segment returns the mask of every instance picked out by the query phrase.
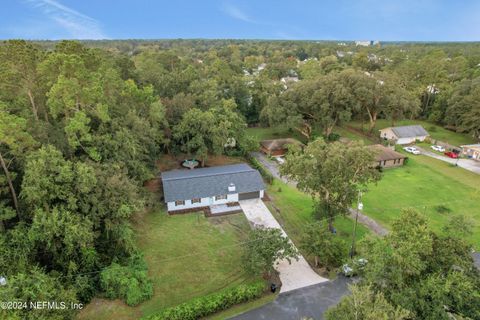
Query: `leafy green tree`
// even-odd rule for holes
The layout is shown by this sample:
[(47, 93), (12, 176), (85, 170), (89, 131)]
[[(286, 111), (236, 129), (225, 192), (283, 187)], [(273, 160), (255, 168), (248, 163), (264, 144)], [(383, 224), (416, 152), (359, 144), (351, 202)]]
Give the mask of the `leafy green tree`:
[(448, 101), (448, 106), (446, 110), (446, 124), (454, 128), (459, 132), (466, 132), (470, 133), (475, 137), (480, 137), (480, 105), (479, 101), (480, 95), (480, 77), (472, 80), (462, 80), (453, 90), (451, 98)]
[(153, 294), (153, 286), (147, 275), (147, 267), (142, 257), (136, 255), (131, 257), (125, 266), (120, 265), (115, 262), (101, 272), (100, 277), (101, 286), (107, 297), (111, 299), (120, 298), (124, 299), (129, 306), (134, 306), (150, 298)]
[[(0, 104), (0, 147), (6, 147), (13, 157), (17, 157), (34, 146), (34, 141), (30, 134), (26, 133), (27, 123), (23, 118), (9, 114), (5, 109), (5, 106)], [(0, 151), (0, 164), (5, 175), (14, 208), (17, 214), (21, 214), (17, 197), (17, 193), (14, 186), (12, 177), (5, 160), (5, 156), (2, 148)], [(12, 213), (5, 209), (1, 215), (0, 220), (0, 229), (3, 229), (3, 221), (13, 217)], [(2, 207), (6, 205), (3, 203)]]
[(315, 126), (322, 128), (324, 135), (327, 136), (331, 134), (335, 126), (351, 119), (352, 112), (357, 104), (348, 85), (348, 72), (342, 72), (340, 73), (333, 73), (311, 80), (303, 80), (279, 96), (274, 96), (270, 98), (266, 106), (262, 111), (264, 118), (268, 119), (270, 125), (285, 125), (290, 128), (297, 130), (309, 140)]
[(365, 286), (351, 285), (349, 288), (352, 294), (343, 298), (338, 305), (327, 310), (325, 317), (328, 320), (349, 320), (353, 319), (358, 320), (375, 320), (379, 319), (390, 320), (402, 320), (411, 319), (409, 311), (393, 305), (386, 300), (382, 293), (377, 293), (369, 286)]
[(236, 107), (235, 103), (230, 100), (224, 100), (221, 105), (210, 109), (206, 111), (202, 111), (198, 109), (192, 109), (185, 113), (181, 122), (174, 127), (173, 137), (181, 144), (180, 150), (189, 154), (193, 154), (200, 159), (203, 166), (208, 155), (208, 153), (219, 154), (223, 153), (230, 140), (239, 141), (244, 133), (245, 123), (240, 115), (235, 111)]
[[(0, 48), (0, 93), (0, 100), (10, 101), (14, 101), (21, 97), (27, 98), (27, 104), (31, 111), (25, 114), (37, 121), (39, 120), (39, 114), (41, 110), (47, 118), (46, 111), (39, 106), (39, 100), (41, 100), (41, 93), (40, 76), (37, 68), (43, 57), (43, 52), (39, 50), (36, 46), (29, 42), (22, 40), (10, 40), (5, 42)], [(2, 99), (2, 95), (5, 95)]]
[(371, 165), (374, 161), (372, 153), (360, 142), (353, 142), (348, 145), (340, 142), (327, 143), (320, 138), (308, 144), (303, 150), (297, 148), (285, 156), (286, 163), (281, 167), (281, 173), (298, 183), (297, 187), (311, 195), (318, 206), (322, 208), (321, 215), (329, 220), (329, 229), (332, 230), (334, 218), (340, 214), (346, 214), (356, 198), (359, 190), (366, 189), (367, 185), (380, 179), (380, 173)]
[(253, 274), (263, 274), (270, 276), (273, 271), (276, 264), (281, 260), (286, 259), (290, 264), (292, 259), (298, 259), (298, 252), (290, 240), (284, 235), (280, 229), (272, 228), (255, 228), (250, 233), (245, 246), (245, 252), (244, 259), (246, 268)]
[(399, 78), (383, 72), (373, 73), (355, 72), (357, 73), (350, 73), (353, 94), (360, 104), (361, 111), (368, 115), (369, 123), (368, 131), (371, 133), (375, 127), (378, 116), (383, 116), (390, 119), (393, 126), (395, 120), (402, 119), (405, 114), (416, 114), (418, 107), (418, 100), (406, 90)]
[[(4, 301), (19, 301), (28, 303), (27, 308), (9, 309), (2, 308), (0, 311), (0, 318), (5, 319), (45, 320), (52, 320), (73, 319), (76, 311), (70, 307), (70, 303), (78, 303), (74, 288), (63, 289), (61, 279), (47, 275), (41, 270), (37, 268), (33, 268), (27, 273), (19, 273), (9, 278), (6, 286), (0, 286), (0, 298)], [(30, 302), (57, 302), (57, 307), (49, 308), (45, 307), (31, 311), (29, 306)], [(62, 308), (61, 302), (65, 303), (65, 307)]]
[(318, 267), (321, 265), (325, 266), (329, 269), (333, 267), (339, 267), (347, 255), (347, 247), (345, 242), (335, 234), (329, 231), (326, 224), (319, 222), (315, 222), (306, 226), (302, 236), (301, 247), (307, 254), (314, 256), (315, 262), (315, 266)]
[(382, 239), (367, 239), (362, 243), (360, 252), (368, 261), (362, 276), (364, 284), (371, 285), (375, 292), (381, 292), (392, 305), (401, 307), (411, 311), (413, 319), (450, 319), (454, 317), (465, 317), (475, 319), (480, 315), (480, 295), (478, 288), (480, 281), (480, 276), (470, 255), (470, 246), (460, 239), (452, 236), (440, 236), (430, 231), (425, 218), (415, 210), (409, 208), (393, 223), (391, 232)]

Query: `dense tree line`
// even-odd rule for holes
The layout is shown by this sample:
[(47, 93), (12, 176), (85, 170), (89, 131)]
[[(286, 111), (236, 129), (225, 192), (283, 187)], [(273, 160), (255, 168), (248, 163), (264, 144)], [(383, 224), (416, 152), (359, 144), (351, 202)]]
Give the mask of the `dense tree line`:
[[(130, 302), (149, 295), (149, 282), (141, 276), (141, 287), (132, 293), (114, 292), (112, 283), (106, 280), (102, 286), (100, 273), (104, 270), (103, 279), (115, 279), (115, 272), (129, 284), (135, 271), (128, 269), (132, 259), (142, 259), (136, 247), (131, 222), (134, 213), (144, 209), (150, 202), (142, 187), (145, 181), (155, 177), (155, 162), (162, 153), (182, 153), (208, 163), (208, 154), (243, 155), (257, 145), (245, 132), (247, 125), (282, 124), (300, 132), (309, 140), (314, 140), (313, 131), (329, 136), (334, 126), (353, 119), (363, 119), (373, 128), (377, 119), (386, 118), (394, 122), (405, 117), (420, 117), (478, 137), (480, 133), (480, 46), (475, 44), (390, 44), (380, 47), (359, 48), (332, 42), (250, 41), (223, 40), (213, 41), (192, 40), (162, 41), (32, 42), (12, 40), (0, 43), (0, 245), (0, 276), (6, 277), (8, 284), (0, 289), (1, 300), (23, 299), (29, 291), (28, 299), (68, 299), (86, 302), (99, 291), (108, 291), (110, 296), (131, 297)], [(35, 291), (37, 283), (46, 287), (45, 294)], [(284, 78), (299, 78), (297, 83), (287, 83)], [(324, 144), (311, 151), (320, 152), (328, 147)], [(291, 167), (293, 175), (303, 169)], [(19, 310), (18, 318), (29, 318)], [(332, 201), (332, 214), (338, 210)]]

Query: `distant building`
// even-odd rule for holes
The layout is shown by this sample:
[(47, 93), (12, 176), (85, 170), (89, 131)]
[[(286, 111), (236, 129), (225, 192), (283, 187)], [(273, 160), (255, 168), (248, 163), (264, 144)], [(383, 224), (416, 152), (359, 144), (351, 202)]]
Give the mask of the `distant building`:
[(370, 46), (371, 42), (372, 41), (355, 41), (355, 45), (358, 46)]
[(392, 149), (384, 146), (380, 144), (372, 145), (367, 147), (374, 152), (375, 158), (375, 166), (378, 167), (385, 168), (398, 167), (404, 165), (405, 161), (407, 157), (400, 153), (399, 153)]
[(360, 41), (355, 41), (355, 45), (358, 46), (371, 46), (378, 45), (381, 43), (377, 40), (373, 40), (365, 41), (367, 40), (363, 41), (364, 40)]
[(429, 138), (429, 133), (420, 125), (411, 125), (409, 126), (390, 127), (379, 130), (381, 138), (387, 140), (395, 140), (397, 144), (408, 144), (413, 143), (417, 141), (424, 141), (428, 136)]
[(299, 141), (295, 139), (291, 138), (282, 138), (284, 139), (279, 139), (265, 140), (261, 141), (260, 144), (261, 145), (260, 150), (264, 153), (270, 156), (284, 156), (287, 151), (289, 145), (298, 145), (303, 146), (303, 144)]
[(480, 144), (471, 144), (469, 145), (463, 145), (461, 146), (462, 150), (462, 154), (467, 157), (475, 160), (480, 161)]

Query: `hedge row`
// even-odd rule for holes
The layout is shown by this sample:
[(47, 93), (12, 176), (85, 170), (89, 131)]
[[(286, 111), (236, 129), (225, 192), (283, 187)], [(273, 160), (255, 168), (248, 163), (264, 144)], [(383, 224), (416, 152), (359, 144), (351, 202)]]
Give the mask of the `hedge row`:
[(234, 305), (246, 302), (260, 297), (264, 291), (265, 287), (264, 282), (258, 282), (248, 285), (242, 285), (220, 292), (194, 299), (171, 308), (164, 309), (164, 310), (157, 314), (146, 317), (145, 320), (195, 320), (229, 308)]
[(250, 163), (252, 167), (258, 170), (264, 179), (268, 184), (272, 184), (274, 179), (273, 175), (261, 165), (261, 163), (255, 158), (249, 155), (246, 156), (247, 159)]

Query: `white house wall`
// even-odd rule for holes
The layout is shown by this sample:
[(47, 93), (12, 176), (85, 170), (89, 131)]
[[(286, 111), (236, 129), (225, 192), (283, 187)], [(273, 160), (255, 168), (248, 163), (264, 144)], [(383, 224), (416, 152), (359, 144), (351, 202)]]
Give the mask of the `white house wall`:
[(219, 200), (215, 200), (215, 197), (211, 197), (201, 198), (201, 199), (200, 203), (196, 203), (192, 204), (191, 200), (185, 200), (185, 204), (183, 205), (176, 206), (174, 202), (167, 202), (167, 207), (168, 211), (182, 210), (195, 208), (202, 207), (206, 207), (211, 205), (214, 204), (214, 205), (219, 204), (224, 204), (232, 202), (238, 202), (238, 193), (234, 193), (236, 194), (228, 194), (226, 199)]
[(396, 143), (401, 145), (414, 143), (418, 140), (419, 141), (424, 141), (426, 138), (426, 136), (421, 136), (417, 137), (413, 137), (403, 138), (398, 139)]
[(168, 211), (171, 211), (188, 209), (200, 207), (205, 207), (211, 205), (210, 198), (206, 197), (208, 198), (201, 198), (201, 199), (200, 203), (196, 203), (192, 204), (190, 200), (185, 200), (185, 204), (177, 206), (176, 207), (175, 202), (169, 202), (167, 203), (167, 207)]

